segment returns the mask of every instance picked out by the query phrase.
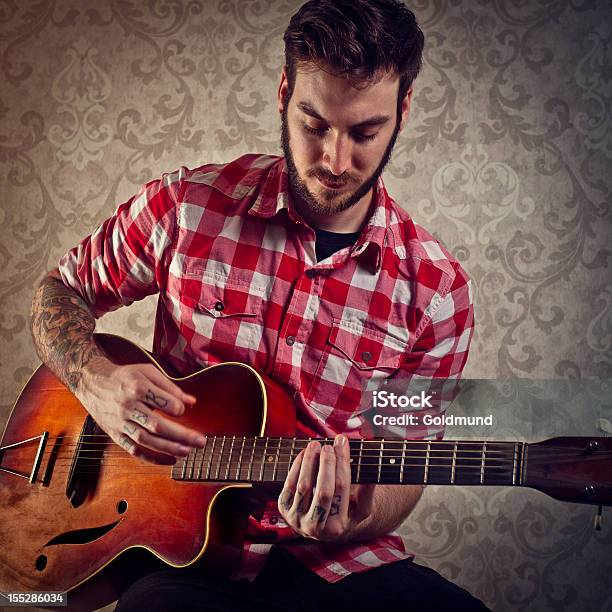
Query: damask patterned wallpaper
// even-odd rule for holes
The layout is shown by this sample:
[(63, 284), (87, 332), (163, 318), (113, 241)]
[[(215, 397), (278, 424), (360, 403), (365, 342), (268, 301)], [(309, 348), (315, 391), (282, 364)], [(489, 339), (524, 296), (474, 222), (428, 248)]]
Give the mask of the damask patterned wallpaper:
[[(530, 421), (541, 390), (530, 391), (529, 401), (505, 405), (501, 425), (480, 434), (518, 438), (596, 432), (596, 414), (610, 417), (612, 365), (612, 276), (610, 272), (612, 125), (612, 3), (608, 0), (416, 0), (410, 3), (426, 34), (425, 66), (416, 83), (411, 120), (399, 139), (384, 179), (390, 192), (415, 219), (437, 235), (460, 259), (475, 282), (477, 327), (466, 378), (601, 379), (584, 401), (602, 409), (575, 420), (578, 403), (562, 403), (569, 395), (559, 392), (556, 412), (546, 413), (537, 432)], [(37, 365), (27, 327), (27, 314), (34, 286), (65, 250), (90, 231), (146, 181), (178, 166), (227, 161), (248, 151), (279, 153), (279, 121), (275, 99), (282, 59), (282, 32), (300, 0), (21, 0), (0, 1), (0, 43), (2, 82), (0, 93), (0, 425), (5, 422), (17, 394)], [(495, 610), (612, 610), (611, 515), (600, 533), (591, 528), (592, 510), (558, 503), (530, 491), (430, 490), (402, 531), (418, 558), (484, 599)], [(151, 299), (101, 320), (100, 329), (119, 333), (149, 345), (156, 300)]]

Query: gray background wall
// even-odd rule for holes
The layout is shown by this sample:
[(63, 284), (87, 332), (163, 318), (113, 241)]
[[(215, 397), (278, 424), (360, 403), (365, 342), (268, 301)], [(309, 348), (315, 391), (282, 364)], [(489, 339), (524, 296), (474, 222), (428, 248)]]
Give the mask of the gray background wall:
[[(459, 257), (475, 282), (477, 327), (466, 378), (599, 379), (586, 399), (609, 417), (612, 370), (612, 277), (610, 272), (612, 124), (612, 4), (607, 0), (474, 1), (420, 0), (411, 3), (427, 37), (424, 69), (416, 83), (411, 120), (399, 139), (385, 178), (390, 193), (422, 224), (432, 231)], [(0, 425), (4, 423), (19, 391), (37, 365), (27, 328), (28, 307), (35, 284), (63, 253), (148, 180), (178, 166), (227, 161), (247, 151), (279, 152), (279, 124), (275, 98), (282, 58), (282, 33), (299, 0), (25, 1), (0, 2)], [(591, 528), (592, 509), (566, 505), (524, 490), (430, 489), (402, 531), (420, 560), (477, 594), (495, 610), (612, 610), (611, 515), (600, 533)], [(533, 439), (539, 435), (596, 432), (595, 413), (580, 411), (586, 404), (568, 402), (568, 393), (546, 397), (556, 408), (543, 410), (537, 390), (496, 405), (497, 426), (481, 435)], [(151, 297), (136, 306), (108, 316), (99, 326), (149, 345), (155, 302)], [(540, 428), (531, 427), (537, 404)]]

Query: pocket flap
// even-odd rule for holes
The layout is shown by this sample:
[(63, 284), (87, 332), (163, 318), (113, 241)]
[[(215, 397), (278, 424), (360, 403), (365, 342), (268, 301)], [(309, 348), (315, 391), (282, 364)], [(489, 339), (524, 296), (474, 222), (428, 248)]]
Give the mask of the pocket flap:
[(396, 369), (400, 366), (402, 357), (407, 347), (393, 337), (386, 334), (382, 331), (358, 324), (341, 320), (335, 320), (329, 336), (328, 342), (342, 353), (358, 368), (362, 370), (381, 369)]
[(256, 316), (261, 314), (263, 295), (263, 290), (250, 286), (248, 281), (226, 280), (221, 282), (216, 277), (211, 284), (210, 279), (203, 278), (199, 296), (184, 293), (181, 297), (184, 302), (191, 307), (216, 318), (225, 318), (235, 316)]

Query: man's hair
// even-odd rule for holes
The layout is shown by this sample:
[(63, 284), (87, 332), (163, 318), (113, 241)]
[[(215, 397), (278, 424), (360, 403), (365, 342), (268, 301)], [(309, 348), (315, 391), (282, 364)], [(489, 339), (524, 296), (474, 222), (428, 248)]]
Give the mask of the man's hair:
[(292, 17), (284, 35), (288, 88), (288, 101), (292, 95), (298, 67), (309, 65), (330, 70), (336, 75), (346, 77), (354, 87), (365, 86), (375, 82), (385, 74), (390, 72), (399, 76), (398, 108), (421, 68), (424, 36), (416, 21), (414, 14), (400, 0), (309, 0)]

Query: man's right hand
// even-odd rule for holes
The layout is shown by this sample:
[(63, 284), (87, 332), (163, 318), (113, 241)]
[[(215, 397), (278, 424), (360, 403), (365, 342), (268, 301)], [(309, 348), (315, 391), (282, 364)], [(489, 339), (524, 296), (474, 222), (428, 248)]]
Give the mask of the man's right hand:
[(152, 364), (117, 365), (105, 358), (96, 358), (84, 369), (76, 394), (78, 398), (100, 427), (119, 445), (133, 456), (152, 463), (171, 464), (175, 462), (174, 457), (185, 457), (192, 448), (198, 448), (204, 445), (205, 439), (202, 433), (165, 418), (164, 414), (178, 416), (184, 414), (186, 404), (193, 404), (197, 398), (184, 392)]

